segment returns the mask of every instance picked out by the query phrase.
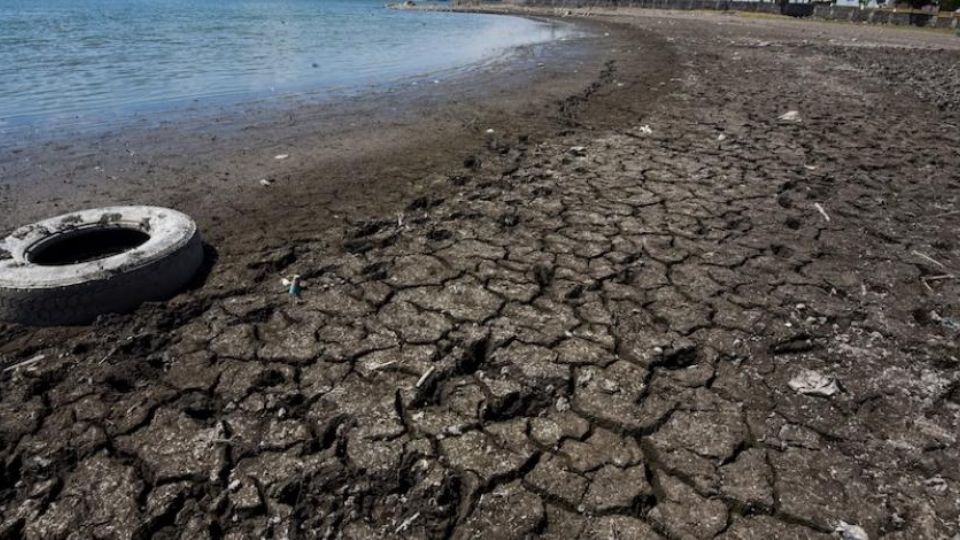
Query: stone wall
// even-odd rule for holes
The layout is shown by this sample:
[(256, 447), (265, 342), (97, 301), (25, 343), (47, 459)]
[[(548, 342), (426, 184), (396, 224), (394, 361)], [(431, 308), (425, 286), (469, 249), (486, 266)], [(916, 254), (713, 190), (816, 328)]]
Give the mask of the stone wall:
[(633, 7), (663, 9), (692, 10), (731, 10), (751, 12), (780, 13), (780, 8), (778, 4), (771, 2), (753, 2), (729, 0), (509, 0), (504, 3), (533, 6), (578, 8), (595, 7)]
[(883, 24), (929, 26), (948, 28), (956, 28), (958, 23), (958, 17), (939, 17), (921, 13), (895, 12), (890, 10), (870, 9), (863, 9), (851, 6), (838, 6), (822, 4), (817, 4), (814, 10), (814, 16), (822, 19), (855, 22)]
[(920, 13), (897, 12), (872, 8), (862, 9), (858, 7), (821, 4), (793, 3), (785, 5), (782, 11), (780, 4), (773, 2), (756, 2), (729, 0), (506, 0), (505, 3), (521, 5), (566, 8), (602, 7), (606, 8), (631, 7), (684, 10), (724, 10), (781, 14), (801, 17), (810, 16), (822, 19), (864, 23), (927, 26), (933, 26), (947, 28), (957, 28), (959, 19), (955, 16), (943, 16), (939, 17)]

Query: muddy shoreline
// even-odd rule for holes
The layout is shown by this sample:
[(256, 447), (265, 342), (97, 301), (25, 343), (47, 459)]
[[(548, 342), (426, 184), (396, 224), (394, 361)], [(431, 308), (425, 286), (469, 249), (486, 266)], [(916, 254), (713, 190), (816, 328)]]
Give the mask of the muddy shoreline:
[[(580, 84), (561, 85), (537, 108), (522, 100), (481, 108), (483, 123), (449, 119), (451, 128), (409, 142), (438, 141), (436, 147), (398, 146), (394, 152), (352, 155), (277, 181), (277, 197), (234, 209), (246, 231), (209, 219), (220, 261), (194, 289), (172, 300), (74, 329), (0, 328), (0, 352), (9, 362), (43, 358), (0, 376), (0, 538), (114, 537), (119, 538), (811, 538), (951, 538), (960, 533), (960, 302), (960, 212), (960, 116), (953, 106), (960, 93), (960, 47), (954, 37), (907, 30), (728, 15), (592, 9), (590, 21), (606, 27)], [(290, 301), (278, 280), (291, 272), (304, 276), (302, 303)]]
[[(585, 37), (519, 48), (507, 58), (471, 68), (435, 84), (431, 75), (342, 100), (291, 98), (292, 103), (255, 102), (177, 114), (172, 121), (141, 120), (91, 134), (76, 133), (54, 139), (15, 141), (0, 154), (0, 230), (8, 231), (22, 224), (74, 209), (119, 204), (153, 204), (178, 208), (194, 216), (214, 247), (226, 253), (241, 252), (318, 231), (401, 209), (397, 206), (413, 192), (423, 189), (432, 175), (460, 173), (464, 159), (489, 150), (486, 129), (496, 129), (498, 140), (542, 137), (564, 128), (573, 110), (561, 111), (563, 101), (577, 96), (597, 80), (605, 63), (623, 54), (603, 23), (580, 21)], [(265, 190), (261, 178), (273, 183)]]

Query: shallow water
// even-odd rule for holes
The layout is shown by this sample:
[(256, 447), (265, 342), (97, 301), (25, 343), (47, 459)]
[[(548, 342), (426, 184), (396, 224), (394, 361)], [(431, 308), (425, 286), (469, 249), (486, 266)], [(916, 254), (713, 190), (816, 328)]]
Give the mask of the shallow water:
[(79, 125), (119, 111), (142, 111), (177, 103), (226, 97), (263, 96), (381, 84), (407, 77), (447, 71), (495, 58), (514, 47), (562, 38), (567, 31), (552, 25), (519, 18), (474, 14), (395, 11), (383, 8), (383, 0), (0, 0), (0, 126)]

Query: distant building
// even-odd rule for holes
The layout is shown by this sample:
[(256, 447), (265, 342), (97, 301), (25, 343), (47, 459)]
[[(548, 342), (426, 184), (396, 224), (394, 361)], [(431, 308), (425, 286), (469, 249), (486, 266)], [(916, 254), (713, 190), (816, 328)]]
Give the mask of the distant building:
[[(852, 7), (856, 7), (861, 5), (858, 0), (837, 0), (833, 3), (838, 6)], [(879, 3), (875, 0), (871, 0), (866, 4), (864, 5), (865, 7), (874, 8), (883, 6), (886, 3)]]

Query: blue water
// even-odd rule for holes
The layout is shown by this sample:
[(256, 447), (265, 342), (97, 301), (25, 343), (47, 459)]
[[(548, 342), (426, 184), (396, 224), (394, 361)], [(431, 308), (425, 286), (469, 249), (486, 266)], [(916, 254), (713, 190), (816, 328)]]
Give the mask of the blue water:
[(562, 38), (564, 31), (554, 26), (520, 18), (473, 14), (396, 11), (383, 8), (383, 0), (0, 0), (0, 125), (76, 123), (96, 119), (100, 113), (155, 109), (157, 105), (232, 96), (259, 96), (381, 84), (411, 76), (443, 72), (496, 58), (516, 46)]

